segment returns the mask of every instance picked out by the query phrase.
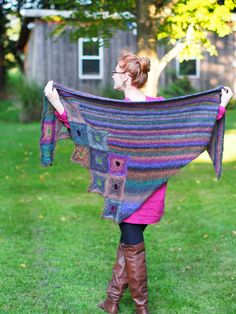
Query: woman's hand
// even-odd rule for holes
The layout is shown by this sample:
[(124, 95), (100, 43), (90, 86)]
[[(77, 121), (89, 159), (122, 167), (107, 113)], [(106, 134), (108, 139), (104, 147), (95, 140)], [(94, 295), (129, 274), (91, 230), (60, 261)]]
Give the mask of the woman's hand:
[(221, 91), (221, 101), (220, 106), (223, 106), (225, 108), (230, 100), (232, 98), (233, 94), (232, 90), (228, 87), (223, 87)]
[(44, 89), (44, 91), (45, 95), (50, 102), (53, 106), (58, 112), (60, 114), (62, 114), (64, 112), (64, 108), (60, 100), (59, 95), (57, 91), (53, 86), (53, 81), (51, 80), (50, 82), (49, 80)]

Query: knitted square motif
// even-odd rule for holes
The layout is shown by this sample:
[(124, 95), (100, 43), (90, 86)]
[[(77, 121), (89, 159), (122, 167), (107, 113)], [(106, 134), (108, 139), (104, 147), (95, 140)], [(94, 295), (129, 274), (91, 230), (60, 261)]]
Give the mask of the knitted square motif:
[(68, 107), (68, 103), (67, 103), (66, 99), (62, 102), (63, 104), (63, 105), (66, 109), (67, 114), (68, 118), (68, 120), (72, 121), (76, 123), (85, 123), (85, 122), (82, 117), (80, 112), (80, 108), (78, 104), (73, 102), (69, 104), (71, 105)]
[(78, 163), (82, 166), (88, 168), (89, 168), (89, 148), (83, 146), (77, 145), (75, 145), (75, 147), (71, 157), (71, 160), (76, 163)]
[(119, 212), (119, 208), (121, 204), (121, 201), (117, 200), (113, 200), (108, 198), (105, 199), (105, 204), (102, 216), (102, 218), (117, 220), (117, 218), (116, 218)]
[(89, 191), (96, 192), (102, 195), (104, 194), (106, 179), (107, 179), (107, 175), (93, 171), (91, 171), (91, 184), (88, 190)]
[(45, 121), (42, 126), (42, 134), (40, 142), (44, 144), (48, 144), (53, 142), (54, 141), (55, 133), (55, 121)]
[(119, 199), (123, 199), (124, 193), (124, 189), (126, 177), (117, 177), (109, 176), (108, 180), (107, 181), (105, 193), (105, 196), (116, 200)]
[(108, 152), (100, 150), (95, 149), (91, 147), (90, 148), (90, 169), (104, 173), (107, 173), (108, 171)]
[(105, 131), (101, 131), (94, 129), (90, 127), (88, 129), (88, 133), (89, 145), (94, 148), (106, 151), (108, 150), (107, 141), (107, 139), (109, 132)]
[(129, 158), (128, 156), (124, 156), (113, 153), (110, 153), (108, 158), (109, 168), (109, 174), (119, 176), (123, 176), (127, 175), (127, 165)]
[(70, 138), (70, 134), (67, 127), (62, 122), (58, 120), (56, 120), (56, 138), (59, 139), (63, 139)]
[(89, 144), (88, 138), (87, 129), (88, 128), (86, 124), (82, 123), (70, 122), (71, 131), (71, 135), (73, 139), (76, 144), (84, 146), (88, 146)]

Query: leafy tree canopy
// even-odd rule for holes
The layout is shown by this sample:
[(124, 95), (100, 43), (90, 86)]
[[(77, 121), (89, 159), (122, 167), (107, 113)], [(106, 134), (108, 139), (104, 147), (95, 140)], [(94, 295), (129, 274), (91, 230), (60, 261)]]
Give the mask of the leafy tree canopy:
[[(147, 36), (149, 43), (154, 42), (164, 43), (170, 46), (174, 46), (181, 41), (185, 45), (181, 51), (180, 56), (185, 59), (192, 56), (201, 56), (202, 51), (206, 49), (212, 56), (217, 54), (216, 48), (211, 42), (209, 34), (214, 33), (221, 37), (223, 37), (231, 33), (234, 27), (232, 17), (232, 13), (236, 8), (235, 0), (227, 0), (223, 1), (211, 0), (158, 0), (154, 1), (146, 0), (130, 0), (113, 2), (113, 0), (73, 0), (67, 3), (63, 0), (55, 0), (55, 3), (64, 9), (72, 11), (70, 22), (61, 17), (57, 17), (56, 21), (60, 22), (54, 33), (58, 34), (62, 33), (69, 29), (71, 38), (76, 40), (79, 37), (94, 37), (98, 36), (104, 39), (106, 44), (109, 38), (113, 36), (114, 32), (118, 29), (127, 30), (136, 28), (142, 36)], [(147, 15), (143, 12), (147, 10)]]

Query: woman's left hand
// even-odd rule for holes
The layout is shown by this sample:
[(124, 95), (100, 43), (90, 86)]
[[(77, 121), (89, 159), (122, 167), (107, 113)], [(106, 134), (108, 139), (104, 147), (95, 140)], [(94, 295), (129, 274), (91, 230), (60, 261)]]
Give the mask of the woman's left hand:
[(228, 87), (223, 87), (221, 91), (221, 101), (220, 106), (226, 107), (231, 98), (232, 98), (233, 94), (232, 90)]

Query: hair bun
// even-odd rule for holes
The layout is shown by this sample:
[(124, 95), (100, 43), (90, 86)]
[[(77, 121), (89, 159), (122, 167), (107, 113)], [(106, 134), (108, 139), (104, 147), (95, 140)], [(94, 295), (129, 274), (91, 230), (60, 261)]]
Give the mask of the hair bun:
[(150, 70), (150, 59), (146, 57), (141, 57), (140, 60), (141, 69), (143, 73), (148, 73)]

